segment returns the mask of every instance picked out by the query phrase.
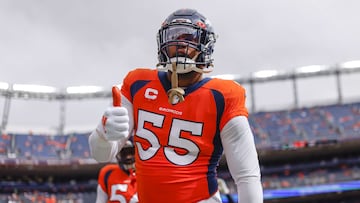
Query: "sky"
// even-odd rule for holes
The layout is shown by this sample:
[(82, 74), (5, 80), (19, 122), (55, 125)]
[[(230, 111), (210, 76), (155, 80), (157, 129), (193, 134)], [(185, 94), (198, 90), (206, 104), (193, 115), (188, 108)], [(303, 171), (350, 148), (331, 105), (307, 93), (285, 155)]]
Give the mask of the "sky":
[[(227, 0), (219, 1), (211, 0), (183, 1), (163, 0), (142, 1), (96, 0), (0, 0), (0, 82), (47, 85), (61, 88), (80, 85), (97, 85), (107, 87), (120, 83), (127, 72), (137, 67), (155, 68), (157, 61), (157, 53), (156, 34), (163, 20), (171, 13), (180, 8), (194, 8), (207, 17), (211, 22), (218, 37), (215, 47), (214, 58), (215, 70), (209, 75), (236, 74), (248, 78), (253, 72), (266, 69), (292, 70), (297, 67), (316, 64), (332, 65), (351, 60), (360, 60), (360, 28), (359, 24), (360, 14), (360, 1), (356, 0), (254, 0), (250, 1), (240, 0)], [(53, 101), (13, 99), (11, 103), (10, 114), (7, 127), (11, 129), (21, 125), (28, 129), (38, 126), (55, 129), (59, 122), (59, 102)], [(78, 126), (95, 127), (109, 100), (93, 100), (69, 101), (66, 105), (66, 126)], [(256, 96), (257, 106), (264, 109), (269, 106), (290, 105), (293, 101), (290, 82), (277, 83), (258, 85)], [(304, 103), (311, 102), (314, 97), (328, 101), (336, 98), (334, 78), (317, 78), (299, 82), (301, 86), (299, 93)], [(351, 74), (344, 79), (344, 92), (351, 97), (359, 96), (358, 89), (360, 74)], [(4, 99), (0, 98), (0, 112), (3, 116)]]

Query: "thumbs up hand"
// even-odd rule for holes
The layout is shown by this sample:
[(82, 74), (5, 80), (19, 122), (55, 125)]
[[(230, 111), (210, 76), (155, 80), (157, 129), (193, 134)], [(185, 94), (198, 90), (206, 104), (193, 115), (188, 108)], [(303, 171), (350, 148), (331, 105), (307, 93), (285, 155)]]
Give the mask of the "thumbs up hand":
[(117, 141), (121, 140), (122, 141), (127, 139), (128, 138), (129, 130), (129, 118), (127, 109), (125, 107), (121, 107), (121, 94), (119, 89), (117, 86), (113, 86), (112, 90), (113, 102), (113, 106), (107, 108), (104, 113), (103, 115), (101, 124), (99, 125), (97, 129), (100, 135), (105, 139), (109, 141)]

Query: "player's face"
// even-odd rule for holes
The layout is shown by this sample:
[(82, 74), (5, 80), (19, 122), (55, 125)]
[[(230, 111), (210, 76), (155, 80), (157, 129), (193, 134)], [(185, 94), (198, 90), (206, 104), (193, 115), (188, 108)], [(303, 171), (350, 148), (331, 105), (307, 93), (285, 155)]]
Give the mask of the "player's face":
[[(191, 59), (195, 61), (199, 53), (195, 47), (199, 42), (198, 32), (194, 29), (189, 28), (180, 26), (175, 28), (169, 32), (169, 39), (173, 42), (170, 42), (167, 48), (168, 57), (171, 58), (179, 57), (183, 57)], [(202, 74), (194, 71), (190, 71), (192, 72), (182, 74), (178, 74), (178, 86), (183, 87), (189, 86), (202, 79)], [(168, 78), (171, 79), (171, 73), (169, 70), (168, 74)], [(198, 68), (202, 68), (200, 65)]]
[[(186, 43), (178, 42), (177, 43), (173, 45), (168, 47), (169, 51), (168, 53), (170, 58), (175, 57), (184, 57), (192, 59), (193, 58), (199, 53), (196, 49), (189, 46), (188, 47)], [(186, 87), (191, 85), (195, 83), (201, 79), (202, 78), (202, 74), (194, 71), (190, 71), (192, 72), (182, 74), (178, 74), (178, 85), (181, 87)], [(169, 80), (171, 77), (171, 73), (169, 70), (168, 75)]]
[(119, 165), (124, 167), (124, 169), (128, 170), (130, 169), (135, 170), (135, 152), (133, 147), (126, 147), (128, 148), (124, 148), (119, 152), (117, 153), (116, 158), (119, 164)]
[(189, 46), (188, 45), (187, 43), (183, 42), (175, 42), (171, 44), (170, 45), (168, 48), (168, 53), (170, 58), (177, 57), (184, 57), (192, 59), (193, 58), (198, 54), (198, 51), (196, 49)]
[(127, 156), (126, 154), (125, 160), (123, 164), (125, 169), (128, 170), (130, 169), (135, 170), (135, 161), (134, 163), (135, 156), (132, 154), (128, 154)]
[(167, 29), (166, 28), (166, 32), (164, 32), (165, 38), (164, 40), (169, 43), (168, 52), (167, 50), (168, 55), (170, 58), (177, 57), (185, 57), (190, 58), (192, 59), (197, 53), (196, 49), (192, 47), (197, 47), (199, 43), (200, 39), (199, 33), (198, 30), (192, 27), (179, 25), (177, 26), (172, 26)]

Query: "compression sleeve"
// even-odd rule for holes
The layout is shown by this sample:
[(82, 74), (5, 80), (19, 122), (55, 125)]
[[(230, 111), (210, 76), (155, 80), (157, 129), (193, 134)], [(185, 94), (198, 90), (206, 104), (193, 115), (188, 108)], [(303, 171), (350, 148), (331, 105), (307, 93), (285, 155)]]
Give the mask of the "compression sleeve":
[[(104, 138), (97, 129), (102, 126), (101, 120), (97, 128), (90, 134), (89, 139), (90, 152), (92, 157), (97, 161), (100, 162), (110, 162), (115, 158), (116, 154), (122, 147), (126, 142), (127, 141), (108, 141), (104, 139)], [(121, 105), (126, 108), (127, 108), (129, 117), (129, 127), (130, 131), (129, 134), (132, 135), (134, 126), (133, 107), (129, 100), (125, 97), (122, 95), (121, 97), (122, 103)]]
[(108, 141), (106, 140), (102, 137), (101, 136), (97, 130), (94, 130), (90, 135), (89, 139), (89, 143), (90, 151), (92, 158), (99, 162), (110, 162), (117, 152), (118, 151), (117, 142), (115, 141)]
[(108, 196), (106, 192), (105, 193), (99, 184), (97, 187), (97, 192), (96, 203), (106, 203), (108, 199)]
[(256, 149), (252, 132), (246, 116), (238, 116), (231, 119), (224, 127), (221, 132), (221, 139), (223, 144), (225, 155), (227, 162), (229, 170), (237, 186), (238, 196), (240, 203), (263, 203), (263, 192), (261, 182), (261, 177), (258, 157)]

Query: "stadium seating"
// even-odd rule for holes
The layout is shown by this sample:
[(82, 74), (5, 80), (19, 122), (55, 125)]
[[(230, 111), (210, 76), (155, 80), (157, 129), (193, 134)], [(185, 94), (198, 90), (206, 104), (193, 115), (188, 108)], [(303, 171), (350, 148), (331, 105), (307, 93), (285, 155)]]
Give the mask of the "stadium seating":
[(260, 112), (250, 115), (249, 121), (254, 133), (255, 141), (258, 148), (267, 148), (280, 149), (285, 146), (290, 147), (298, 147), (295, 145), (299, 141), (303, 141), (309, 144), (313, 144), (318, 141), (329, 140), (334, 140), (339, 141), (360, 138), (360, 103), (351, 103), (353, 104), (335, 105), (314, 107), (272, 112)]
[[(294, 148), (299, 147), (304, 147), (308, 144), (312, 144), (318, 141), (329, 140), (335, 140), (339, 141), (360, 138), (360, 103), (355, 103), (351, 104), (324, 106), (272, 112), (260, 112), (249, 115), (250, 125), (253, 131), (256, 145), (258, 149), (267, 148), (276, 150), (286, 147)], [(18, 134), (11, 133), (0, 136), (0, 155), (5, 155), (9, 152), (15, 153), (17, 158), (27, 158), (34, 157), (37, 159), (59, 158), (63, 159), (65, 154), (70, 158), (90, 158), (88, 142), (88, 137), (89, 133), (74, 133), (63, 136), (37, 135), (31, 133), (27, 134)]]
[[(249, 115), (249, 122), (254, 134), (254, 139), (258, 149), (277, 150), (311, 147), (321, 142), (330, 141), (342, 142), (348, 140), (360, 139), (360, 103), (352, 103), (350, 104), (322, 106), (271, 112), (259, 112)], [(356, 180), (360, 179), (360, 155), (336, 157), (314, 161), (307, 161), (289, 164), (285, 163), (270, 165), (261, 165), (263, 186), (265, 190), (300, 187)], [(60, 136), (43, 134), (37, 134), (3, 133), (0, 139), (0, 156), (3, 164), (8, 160), (30, 160), (34, 161), (43, 160), (91, 160), (88, 139), (89, 133), (72, 133)], [(90, 183), (77, 182), (77, 189), (73, 190), (70, 182), (60, 183), (52, 183), (56, 191), (64, 189), (65, 194), (56, 195), (60, 198), (66, 198), (66, 192), (79, 197), (78, 191), (85, 196), (81, 198), (94, 198), (94, 191), (86, 193), (97, 186), (94, 181)], [(33, 181), (34, 185), (22, 184), (27, 181), (10, 180), (1, 182), (2, 192), (8, 193), (15, 188), (19, 191), (25, 191), (32, 187), (46, 196), (51, 195), (53, 191), (41, 190), (45, 183)], [(231, 192), (236, 193), (234, 184), (228, 171), (220, 171), (219, 176), (228, 182)], [(8, 195), (0, 197), (9, 199)], [(10, 191), (4, 191), (7, 187)]]

